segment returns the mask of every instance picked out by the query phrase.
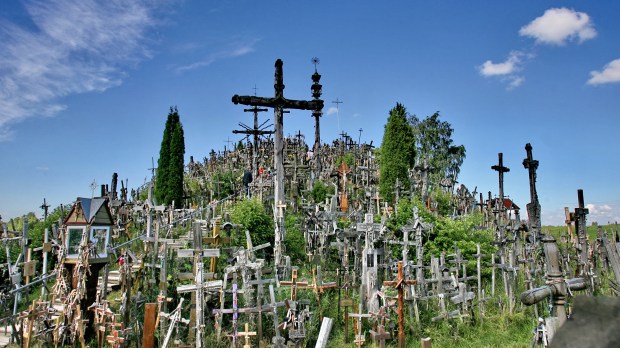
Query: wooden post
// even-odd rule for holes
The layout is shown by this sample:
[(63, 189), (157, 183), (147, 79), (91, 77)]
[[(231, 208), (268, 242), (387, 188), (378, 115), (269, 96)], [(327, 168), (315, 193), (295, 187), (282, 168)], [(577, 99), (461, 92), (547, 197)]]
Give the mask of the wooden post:
[(344, 338), (345, 344), (348, 343), (348, 322), (349, 316), (348, 311), (348, 307), (352, 307), (354, 301), (350, 298), (342, 298), (339, 303), (341, 307), (344, 307), (344, 317), (345, 325)]
[(432, 339), (429, 337), (427, 338), (421, 338), (420, 340), (421, 348), (431, 348)]
[(142, 342), (142, 348), (153, 348), (154, 346), (155, 324), (155, 320), (157, 308), (157, 303), (145, 303), (144, 326)]

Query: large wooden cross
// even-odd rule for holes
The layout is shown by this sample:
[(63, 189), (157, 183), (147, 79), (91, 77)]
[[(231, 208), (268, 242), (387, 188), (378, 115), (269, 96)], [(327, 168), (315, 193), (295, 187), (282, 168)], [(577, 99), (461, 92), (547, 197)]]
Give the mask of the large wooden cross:
[(346, 191), (347, 174), (351, 172), (351, 171), (347, 164), (343, 161), (340, 166), (338, 170), (339, 175), (340, 174), (342, 181), (342, 185), (341, 187), (342, 189), (340, 193), (340, 208), (341, 212), (345, 212), (345, 214), (348, 210), (348, 197)]
[[(285, 86), (283, 82), (283, 63), (281, 59), (277, 59), (275, 63), (275, 82), (274, 86), (275, 92), (274, 97), (270, 98), (251, 96), (244, 96), (234, 95), (231, 101), (235, 104), (241, 104), (251, 106), (260, 106), (274, 108), (274, 125), (275, 139), (274, 149), (275, 153), (274, 160), (274, 165), (276, 172), (276, 177), (274, 191), (274, 195), (275, 205), (284, 203), (284, 193), (283, 136), (283, 109), (295, 109), (320, 111), (323, 107), (323, 100), (317, 99), (309, 101), (301, 100), (290, 100), (285, 98), (283, 93)], [(279, 219), (274, 210), (274, 219), (276, 223), (275, 238), (275, 264), (276, 268), (281, 266), (282, 250), (282, 245), (284, 233), (283, 219)]]
[[(498, 153), (498, 164), (491, 167), (491, 169), (498, 172), (499, 180), (499, 192), (500, 198), (499, 196), (500, 204), (499, 208), (500, 212), (500, 215), (503, 220), (504, 216), (504, 209), (505, 211), (504, 202), (504, 173), (511, 171), (509, 168), (504, 166), (503, 161), (503, 153)], [(499, 237), (503, 237), (503, 235)], [(502, 233), (504, 232), (499, 231)]]
[(396, 280), (392, 281), (384, 281), (383, 285), (393, 287), (398, 290), (398, 310), (397, 308), (398, 316), (399, 333), (398, 336), (399, 348), (405, 348), (404, 319), (404, 290), (405, 286), (410, 285), (415, 285), (417, 280), (406, 280), (404, 274), (403, 269), (403, 265), (402, 261), (398, 261), (398, 276)]
[(303, 281), (301, 282), (297, 280), (298, 278), (298, 267), (292, 267), (292, 270), (291, 281), (281, 281), (280, 284), (282, 286), (290, 286), (291, 288), (291, 300), (296, 302), (297, 298), (297, 289), (298, 287), (305, 288), (309, 288), (308, 284), (309, 285), (307, 281)]
[(321, 267), (316, 265), (316, 268), (313, 268), (313, 284), (308, 285), (314, 289), (315, 296), (317, 300), (319, 312), (319, 317), (322, 322), (323, 318), (321, 302), (321, 295), (324, 291), (324, 289), (334, 288), (338, 287), (337, 286), (336, 282), (323, 282), (321, 274)]

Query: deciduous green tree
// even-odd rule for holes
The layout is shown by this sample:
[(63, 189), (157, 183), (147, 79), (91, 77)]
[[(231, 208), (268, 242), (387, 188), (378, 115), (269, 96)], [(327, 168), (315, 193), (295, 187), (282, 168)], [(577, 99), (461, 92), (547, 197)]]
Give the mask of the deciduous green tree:
[(409, 121), (413, 129), (415, 136), (416, 159), (420, 164), (425, 157), (428, 161), (428, 164), (433, 168), (432, 177), (434, 179), (450, 178), (456, 181), (466, 153), (464, 145), (455, 146), (451, 137), (454, 130), (448, 121), (439, 121), (439, 112), (437, 112), (421, 121), (417, 116), (413, 115), (409, 117)]

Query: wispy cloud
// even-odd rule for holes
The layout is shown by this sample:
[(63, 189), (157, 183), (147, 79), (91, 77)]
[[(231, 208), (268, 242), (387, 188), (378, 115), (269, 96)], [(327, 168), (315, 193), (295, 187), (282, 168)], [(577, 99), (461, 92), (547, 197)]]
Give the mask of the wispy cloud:
[(522, 76), (518, 75), (517, 73), (522, 70), (522, 65), (526, 58), (531, 58), (532, 56), (519, 51), (512, 51), (504, 62), (495, 63), (490, 60), (488, 60), (478, 67), (480, 74), (485, 77), (499, 77), (508, 83), (507, 88), (509, 91), (520, 86), (526, 79)]
[(237, 41), (230, 44), (225, 48), (213, 53), (208, 54), (205, 58), (195, 62), (174, 68), (175, 73), (180, 73), (208, 66), (217, 61), (230, 58), (238, 57), (255, 51), (255, 46), (259, 39), (249, 39), (251, 40)]
[(602, 71), (594, 71), (590, 72), (591, 78), (587, 82), (587, 84), (594, 85), (604, 84), (611, 83), (616, 83), (620, 82), (620, 59), (616, 59), (605, 65)]
[(525, 81), (525, 77), (521, 76), (512, 76), (508, 78), (508, 82), (509, 81), (507, 88), (509, 90), (511, 90), (518, 87)]
[(588, 14), (565, 8), (552, 8), (545, 11), (545, 13), (520, 29), (519, 35), (534, 38), (536, 42), (542, 44), (563, 45), (568, 41), (576, 40), (580, 43), (589, 39), (596, 37), (597, 33), (591, 20)]
[(106, 1), (88, 0), (56, 0), (47, 2), (39, 1), (29, 1), (24, 5), (34, 26), (28, 27), (9, 22), (0, 22), (0, 41), (4, 43), (0, 54), (0, 140), (10, 140), (13, 133), (9, 126), (31, 117), (52, 116), (65, 108), (57, 99), (74, 94), (104, 90), (122, 83), (124, 64), (134, 64), (150, 56), (145, 43), (147, 30), (155, 24), (152, 14), (151, 2), (138, 0), (132, 1), (110, 0)]
[(590, 203), (591, 204), (586, 204), (586, 208), (589, 210), (589, 214), (594, 215), (592, 216), (598, 215), (602, 215), (610, 213), (613, 209), (609, 204), (605, 204), (597, 205)]
[(34, 168), (38, 171), (45, 172), (49, 171), (49, 168), (50, 167), (42, 165), (44, 166), (37, 166)]
[(329, 107), (325, 113), (327, 115), (332, 115), (337, 113), (338, 111), (338, 109), (337, 108), (332, 106), (333, 107)]
[(620, 221), (620, 210), (618, 206), (614, 203), (598, 203), (596, 204), (590, 203), (585, 205), (589, 212), (588, 216), (588, 220), (595, 221), (602, 223)]
[[(605, 202), (589, 203), (584, 206), (588, 209), (587, 222), (597, 222), (600, 224), (605, 224), (609, 223), (620, 222), (620, 206), (617, 201), (613, 201), (609, 202)], [(557, 226), (565, 224), (565, 214), (563, 208), (559, 208), (555, 209), (542, 209), (542, 220), (544, 225), (553, 225)]]

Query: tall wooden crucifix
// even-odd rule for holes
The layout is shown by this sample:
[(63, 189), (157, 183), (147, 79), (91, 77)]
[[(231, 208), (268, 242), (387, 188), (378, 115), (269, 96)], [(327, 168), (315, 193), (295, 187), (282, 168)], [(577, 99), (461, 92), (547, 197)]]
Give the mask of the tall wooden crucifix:
[(530, 186), (530, 193), (531, 201), (527, 205), (528, 219), (529, 229), (534, 241), (538, 238), (541, 228), (541, 208), (538, 199), (536, 188), (536, 172), (539, 164), (539, 160), (534, 160), (532, 154), (532, 147), (530, 143), (527, 143), (525, 147), (527, 157), (523, 161), (524, 168), (528, 170)]
[(403, 262), (399, 260), (398, 265), (398, 278), (394, 281), (384, 281), (384, 286), (388, 286), (396, 288), (398, 291), (398, 324), (399, 328), (398, 341), (398, 348), (405, 348), (404, 318), (404, 288), (409, 285), (416, 285), (416, 280), (406, 280), (403, 270)]
[(500, 216), (501, 216), (503, 220), (505, 207), (504, 206), (504, 173), (508, 172), (511, 170), (503, 165), (503, 153), (498, 153), (498, 164), (490, 168), (498, 172), (499, 178), (499, 196), (500, 204), (499, 208), (500, 212)]
[[(320, 109), (312, 111), (312, 115), (315, 119), (315, 141), (313, 147), (314, 156), (316, 157), (315, 162), (315, 169), (316, 171), (315, 176), (318, 176), (321, 170), (320, 151), (321, 142), (320, 137), (320, 118), (323, 113)], [(312, 76), (313, 84), (311, 87), (313, 98), (319, 101), (322, 94), (322, 85), (319, 83), (321, 76), (317, 71), (316, 66), (319, 62), (318, 58), (314, 57), (312, 61), (315, 66), (315, 72)]]
[[(274, 186), (274, 207), (284, 203), (284, 186), (283, 143), (283, 109), (294, 109), (320, 111), (323, 107), (323, 100), (317, 99), (309, 101), (301, 100), (290, 100), (285, 98), (283, 94), (284, 89), (283, 76), (283, 63), (281, 59), (277, 59), (275, 63), (275, 95), (271, 98), (252, 96), (243, 96), (235, 95), (231, 98), (233, 103), (254, 106), (270, 107), (274, 109), (275, 144), (274, 145), (274, 165), (276, 172), (276, 178)], [(282, 260), (282, 246), (284, 231), (283, 216), (279, 216), (277, 209), (274, 209), (275, 231), (275, 263), (276, 269), (281, 266)]]

